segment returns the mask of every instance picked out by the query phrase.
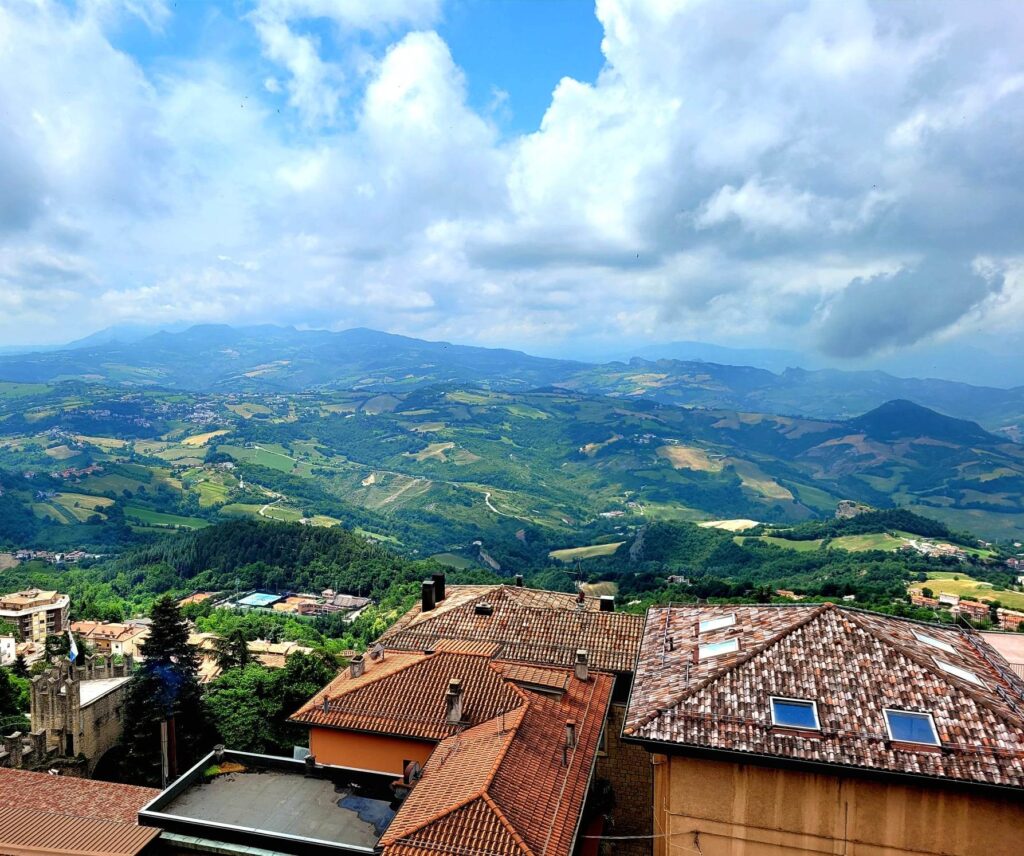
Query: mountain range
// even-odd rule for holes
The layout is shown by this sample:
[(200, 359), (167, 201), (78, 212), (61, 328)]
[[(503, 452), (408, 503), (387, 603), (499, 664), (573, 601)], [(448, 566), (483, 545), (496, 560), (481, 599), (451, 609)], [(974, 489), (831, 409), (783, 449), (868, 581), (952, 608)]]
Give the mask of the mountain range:
[(957, 418), (969, 418), (1016, 441), (1024, 437), (1024, 386), (1007, 389), (933, 379), (902, 378), (878, 371), (786, 368), (780, 372), (749, 366), (695, 360), (631, 358), (627, 361), (592, 363), (532, 356), (518, 351), (433, 342), (360, 328), (340, 332), (306, 331), (270, 325), (236, 328), (224, 325), (202, 325), (175, 332), (149, 334), (138, 328), (101, 333), (61, 350), (0, 356), (0, 380), (37, 383), (74, 379), (133, 387), (148, 386), (202, 392), (288, 392), (355, 389), (408, 390), (439, 383), (471, 384), (495, 390), (516, 391), (553, 387), (589, 394), (648, 399), (681, 406), (719, 408), (829, 419), (848, 419), (895, 399), (905, 399)]

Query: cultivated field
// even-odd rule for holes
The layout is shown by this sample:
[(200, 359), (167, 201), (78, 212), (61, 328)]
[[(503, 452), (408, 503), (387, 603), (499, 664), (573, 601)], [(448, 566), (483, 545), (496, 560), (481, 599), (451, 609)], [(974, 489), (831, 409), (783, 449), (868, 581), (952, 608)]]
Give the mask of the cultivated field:
[(927, 585), (935, 594), (944, 593), (955, 594), (965, 599), (989, 602), (997, 600), (1007, 608), (1024, 610), (1024, 593), (1004, 590), (1000, 591), (994, 590), (991, 584), (976, 580), (966, 575), (949, 572), (934, 572), (928, 574), (928, 583), (916, 583), (911, 587), (920, 588)]
[(602, 556), (608, 556), (614, 554), (625, 541), (608, 543), (550, 551), (549, 557), (562, 562), (571, 562), (577, 559), (584, 559)]
[(207, 445), (214, 438), (225, 435), (230, 432), (226, 429), (222, 429), (195, 435), (193, 435), (182, 440), (180, 445), (191, 447), (199, 447)]
[(677, 469), (686, 469), (707, 472), (720, 472), (723, 468), (723, 462), (719, 460), (712, 460), (706, 451), (699, 448), (680, 445), (668, 445), (659, 447), (656, 451), (657, 455), (670, 461), (673, 467)]

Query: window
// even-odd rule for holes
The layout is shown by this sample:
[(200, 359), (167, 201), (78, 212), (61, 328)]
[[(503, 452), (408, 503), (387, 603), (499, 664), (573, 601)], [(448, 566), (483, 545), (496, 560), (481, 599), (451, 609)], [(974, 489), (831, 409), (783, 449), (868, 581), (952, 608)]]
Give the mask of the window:
[(730, 614), (723, 616), (699, 621), (699, 633), (703, 634), (709, 632), (722, 628), (731, 626), (735, 624), (736, 618), (735, 614)]
[(820, 730), (820, 726), (815, 701), (772, 697), (771, 702), (772, 723), (776, 726)]
[(894, 741), (922, 744), (936, 746), (941, 745), (938, 736), (931, 714), (927, 713), (889, 709), (885, 709), (884, 714), (890, 739)]
[(984, 687), (985, 685), (977, 675), (970, 671), (957, 666), (939, 658), (935, 657), (934, 660), (936, 664), (941, 670), (967, 681), (976, 685)]
[(705, 644), (699, 646), (699, 659), (701, 660), (731, 653), (738, 651), (739, 646), (737, 637), (723, 641)]
[(948, 643), (926, 634), (914, 631), (913, 635), (919, 642), (944, 651), (951, 654), (956, 654), (956, 649)]

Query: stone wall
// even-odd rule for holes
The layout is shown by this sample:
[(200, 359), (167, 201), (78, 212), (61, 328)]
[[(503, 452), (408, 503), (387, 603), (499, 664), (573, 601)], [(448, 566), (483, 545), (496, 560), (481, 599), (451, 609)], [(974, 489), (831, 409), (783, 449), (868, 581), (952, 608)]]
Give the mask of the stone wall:
[(615, 797), (615, 806), (611, 816), (612, 824), (604, 830), (608, 836), (640, 836), (636, 841), (615, 840), (609, 843), (608, 851), (625, 856), (650, 856), (653, 821), (653, 776), (650, 755), (642, 746), (622, 742), (620, 738), (626, 705), (614, 703), (610, 707), (606, 727), (605, 754), (598, 757), (595, 776), (610, 781)]

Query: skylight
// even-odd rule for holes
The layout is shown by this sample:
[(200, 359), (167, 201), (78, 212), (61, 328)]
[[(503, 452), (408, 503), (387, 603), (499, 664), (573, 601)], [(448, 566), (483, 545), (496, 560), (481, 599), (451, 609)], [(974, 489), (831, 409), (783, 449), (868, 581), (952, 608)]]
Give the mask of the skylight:
[(736, 621), (736, 614), (727, 614), (729, 615), (702, 620), (699, 623), (699, 633), (705, 633), (734, 625)]
[(984, 684), (976, 674), (966, 669), (964, 669), (937, 657), (933, 657), (936, 664), (941, 670), (979, 686), (984, 686)]
[(941, 744), (931, 714), (925, 713), (891, 709), (885, 709), (884, 714), (890, 739), (894, 741), (914, 743), (936, 746)]
[(785, 727), (821, 730), (815, 701), (807, 700), (771, 697), (772, 725)]
[(913, 635), (919, 642), (944, 651), (951, 654), (956, 654), (956, 649), (951, 645), (932, 636), (914, 631)]
[(727, 640), (705, 644), (699, 646), (699, 659), (705, 659), (736, 652), (739, 646), (737, 637)]

